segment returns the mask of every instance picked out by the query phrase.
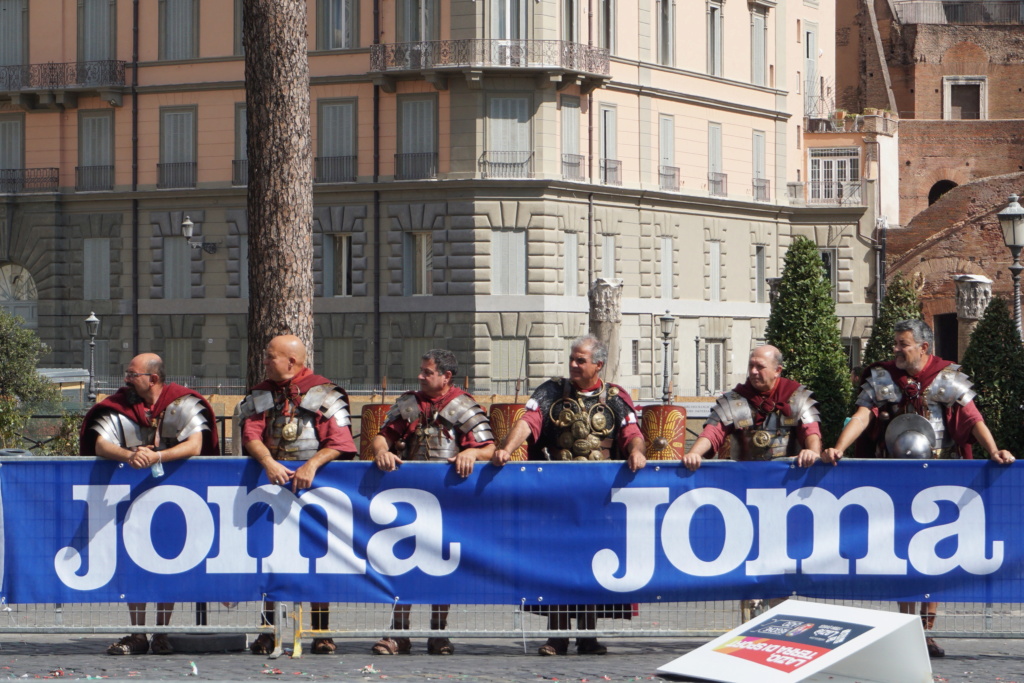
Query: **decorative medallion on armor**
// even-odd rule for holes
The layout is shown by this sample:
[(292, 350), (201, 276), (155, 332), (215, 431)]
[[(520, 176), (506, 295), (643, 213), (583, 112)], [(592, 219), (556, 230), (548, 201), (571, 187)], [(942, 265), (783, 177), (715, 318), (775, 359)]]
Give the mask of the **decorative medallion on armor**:
[(347, 396), (335, 385), (328, 383), (312, 387), (305, 395), (290, 396), (284, 392), (274, 392), (262, 390), (254, 391), (242, 401), (239, 407), (239, 415), (243, 421), (256, 414), (267, 412), (268, 432), (263, 440), (276, 460), (308, 460), (318, 452), (320, 443), (316, 430), (316, 419), (319, 413), (324, 419), (333, 419), (342, 427), (350, 425)]
[(734, 460), (768, 460), (796, 455), (798, 444), (791, 436), (798, 425), (820, 421), (819, 412), (811, 391), (802, 385), (790, 397), (787, 403), (790, 415), (786, 416), (781, 406), (762, 406), (761, 413), (765, 415), (760, 425), (755, 422), (754, 408), (747, 399), (735, 391), (729, 391), (717, 400), (708, 421), (717, 422), (726, 427), (732, 424), (734, 428), (730, 438), (730, 457)]
[(404, 450), (403, 459), (445, 461), (459, 452), (458, 434), (472, 434), (477, 442), (493, 441), (493, 436), (486, 413), (469, 394), (461, 394), (450, 401), (439, 411), (424, 417), (415, 393), (411, 392), (401, 396), (388, 413), (387, 422), (402, 418), (410, 425), (418, 422), (413, 436), (408, 442), (397, 446), (400, 451)]

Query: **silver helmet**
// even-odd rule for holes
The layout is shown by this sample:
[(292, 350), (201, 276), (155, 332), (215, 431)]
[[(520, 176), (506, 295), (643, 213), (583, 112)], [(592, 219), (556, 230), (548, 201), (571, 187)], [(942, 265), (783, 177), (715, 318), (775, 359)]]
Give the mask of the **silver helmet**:
[(923, 416), (912, 413), (908, 413), (898, 416), (891, 421), (885, 432), (885, 443), (888, 457), (906, 459), (929, 459), (933, 457), (932, 451), (936, 443), (936, 435), (933, 427)]

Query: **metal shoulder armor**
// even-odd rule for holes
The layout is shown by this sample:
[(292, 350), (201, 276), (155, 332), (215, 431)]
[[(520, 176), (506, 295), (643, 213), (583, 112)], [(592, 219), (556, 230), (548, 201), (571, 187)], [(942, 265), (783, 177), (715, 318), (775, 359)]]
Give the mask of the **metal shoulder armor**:
[(160, 427), (161, 439), (172, 439), (179, 443), (186, 440), (194, 433), (210, 430), (209, 417), (204, 414), (205, 408), (201, 399), (191, 395), (186, 395), (175, 400), (165, 409)]
[[(881, 367), (873, 367), (870, 375), (863, 385), (861, 394), (858, 398), (857, 404), (869, 407), (890, 403), (900, 403), (903, 397), (901, 391), (888, 371)], [(870, 405), (861, 400), (870, 401)]]
[(820, 422), (820, 415), (817, 403), (813, 396), (813, 391), (802, 385), (790, 396), (789, 403), (793, 424), (809, 424), (815, 422)]
[(351, 419), (347, 397), (343, 391), (335, 385), (331, 384), (319, 385), (326, 388), (326, 391), (322, 392), (317, 410), (322, 414), (325, 419), (333, 419), (340, 427), (351, 426)]
[(273, 408), (274, 406), (274, 398), (272, 392), (263, 390), (258, 390), (252, 392), (243, 399), (239, 406), (239, 418), (243, 421), (257, 414), (261, 414)]
[(477, 441), (493, 440), (493, 436), (487, 416), (482, 407), (469, 395), (463, 394), (450, 401), (440, 412), (440, 418), (454, 427), (462, 434), (468, 434), (472, 432)]
[(719, 398), (711, 411), (718, 417), (718, 422), (724, 426), (734, 425), (739, 429), (743, 429), (753, 425), (753, 416), (748, 401), (736, 391), (728, 391)]
[(112, 411), (107, 410), (102, 412), (99, 416), (92, 421), (88, 428), (95, 432), (109, 442), (119, 445), (123, 447), (125, 441), (121, 422), (118, 414)]
[(391, 423), (400, 417), (404, 419), (407, 424), (411, 424), (420, 418), (421, 413), (418, 402), (413, 392), (409, 392), (399, 397), (395, 403), (389, 410), (386, 416), (385, 424)]
[(926, 395), (926, 401), (946, 405), (950, 405), (955, 402), (964, 405), (973, 400), (977, 393), (972, 390), (973, 384), (967, 375), (961, 371), (961, 365), (951, 364), (942, 370), (929, 386)]

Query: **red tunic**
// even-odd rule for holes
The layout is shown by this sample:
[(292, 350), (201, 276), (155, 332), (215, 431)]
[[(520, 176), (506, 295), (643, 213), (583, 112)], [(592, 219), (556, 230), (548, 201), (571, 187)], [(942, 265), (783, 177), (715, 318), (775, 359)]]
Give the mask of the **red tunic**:
[[(424, 416), (431, 416), (436, 415), (453, 400), (462, 395), (472, 396), (460, 388), (453, 386), (444, 395), (434, 398), (430, 398), (420, 391), (408, 392), (415, 396), (418, 403), (421, 417), (411, 423), (407, 422), (401, 415), (385, 423), (379, 433), (386, 438), (389, 444), (393, 444), (398, 441), (406, 441), (412, 437)], [(458, 442), (459, 450), (484, 446), (493, 443), (493, 439), (478, 441), (471, 431), (466, 434), (458, 434)]]
[[(761, 425), (773, 407), (788, 417), (791, 411), (788, 402), (792, 395), (801, 385), (796, 381), (782, 377), (778, 377), (772, 389), (766, 394), (759, 393), (747, 382), (738, 385), (733, 389), (752, 404), (752, 413), (755, 425)], [(735, 425), (724, 426), (720, 423), (706, 423), (700, 435), (710, 441), (714, 452), (719, 451), (727, 436), (735, 432)], [(810, 435), (821, 435), (819, 422), (815, 421), (807, 424), (800, 422), (794, 430), (794, 434), (801, 444), (806, 447), (807, 439)], [(766, 413), (758, 409), (759, 404), (764, 407)]]

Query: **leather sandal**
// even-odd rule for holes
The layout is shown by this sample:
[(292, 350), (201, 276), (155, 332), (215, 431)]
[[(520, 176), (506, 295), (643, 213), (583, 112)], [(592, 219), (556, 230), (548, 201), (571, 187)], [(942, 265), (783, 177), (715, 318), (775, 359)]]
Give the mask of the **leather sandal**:
[(435, 655), (453, 655), (455, 651), (455, 648), (449, 639), (445, 637), (433, 637), (428, 638), (427, 645), (428, 654)]
[(259, 655), (270, 655), (273, 651), (275, 647), (275, 639), (270, 633), (262, 633), (254, 640), (249, 649), (252, 654)]
[(607, 654), (607, 647), (599, 643), (596, 637), (589, 637), (587, 638), (577, 638), (577, 653), (580, 655), (603, 655)]
[(323, 655), (334, 654), (336, 650), (336, 646), (332, 638), (318, 638), (313, 640), (313, 642), (311, 650), (313, 654)]
[(395, 639), (384, 637), (372, 646), (372, 654), (383, 655), (408, 654), (411, 650), (411, 642), (409, 638), (401, 637)]
[(945, 656), (945, 650), (939, 646), (933, 638), (927, 636), (926, 641), (927, 650), (930, 658), (941, 658)]
[(173, 647), (170, 642), (167, 634), (162, 633), (160, 634), (155, 634), (151, 640), (150, 647), (151, 653), (157, 655), (165, 655), (172, 654), (174, 651)]
[(146, 654), (149, 650), (149, 642), (145, 634), (133, 634), (124, 637), (117, 642), (110, 645), (106, 651), (108, 655), (125, 655)]
[(567, 655), (569, 644), (569, 638), (549, 638), (545, 644), (538, 649), (539, 656), (546, 656)]

